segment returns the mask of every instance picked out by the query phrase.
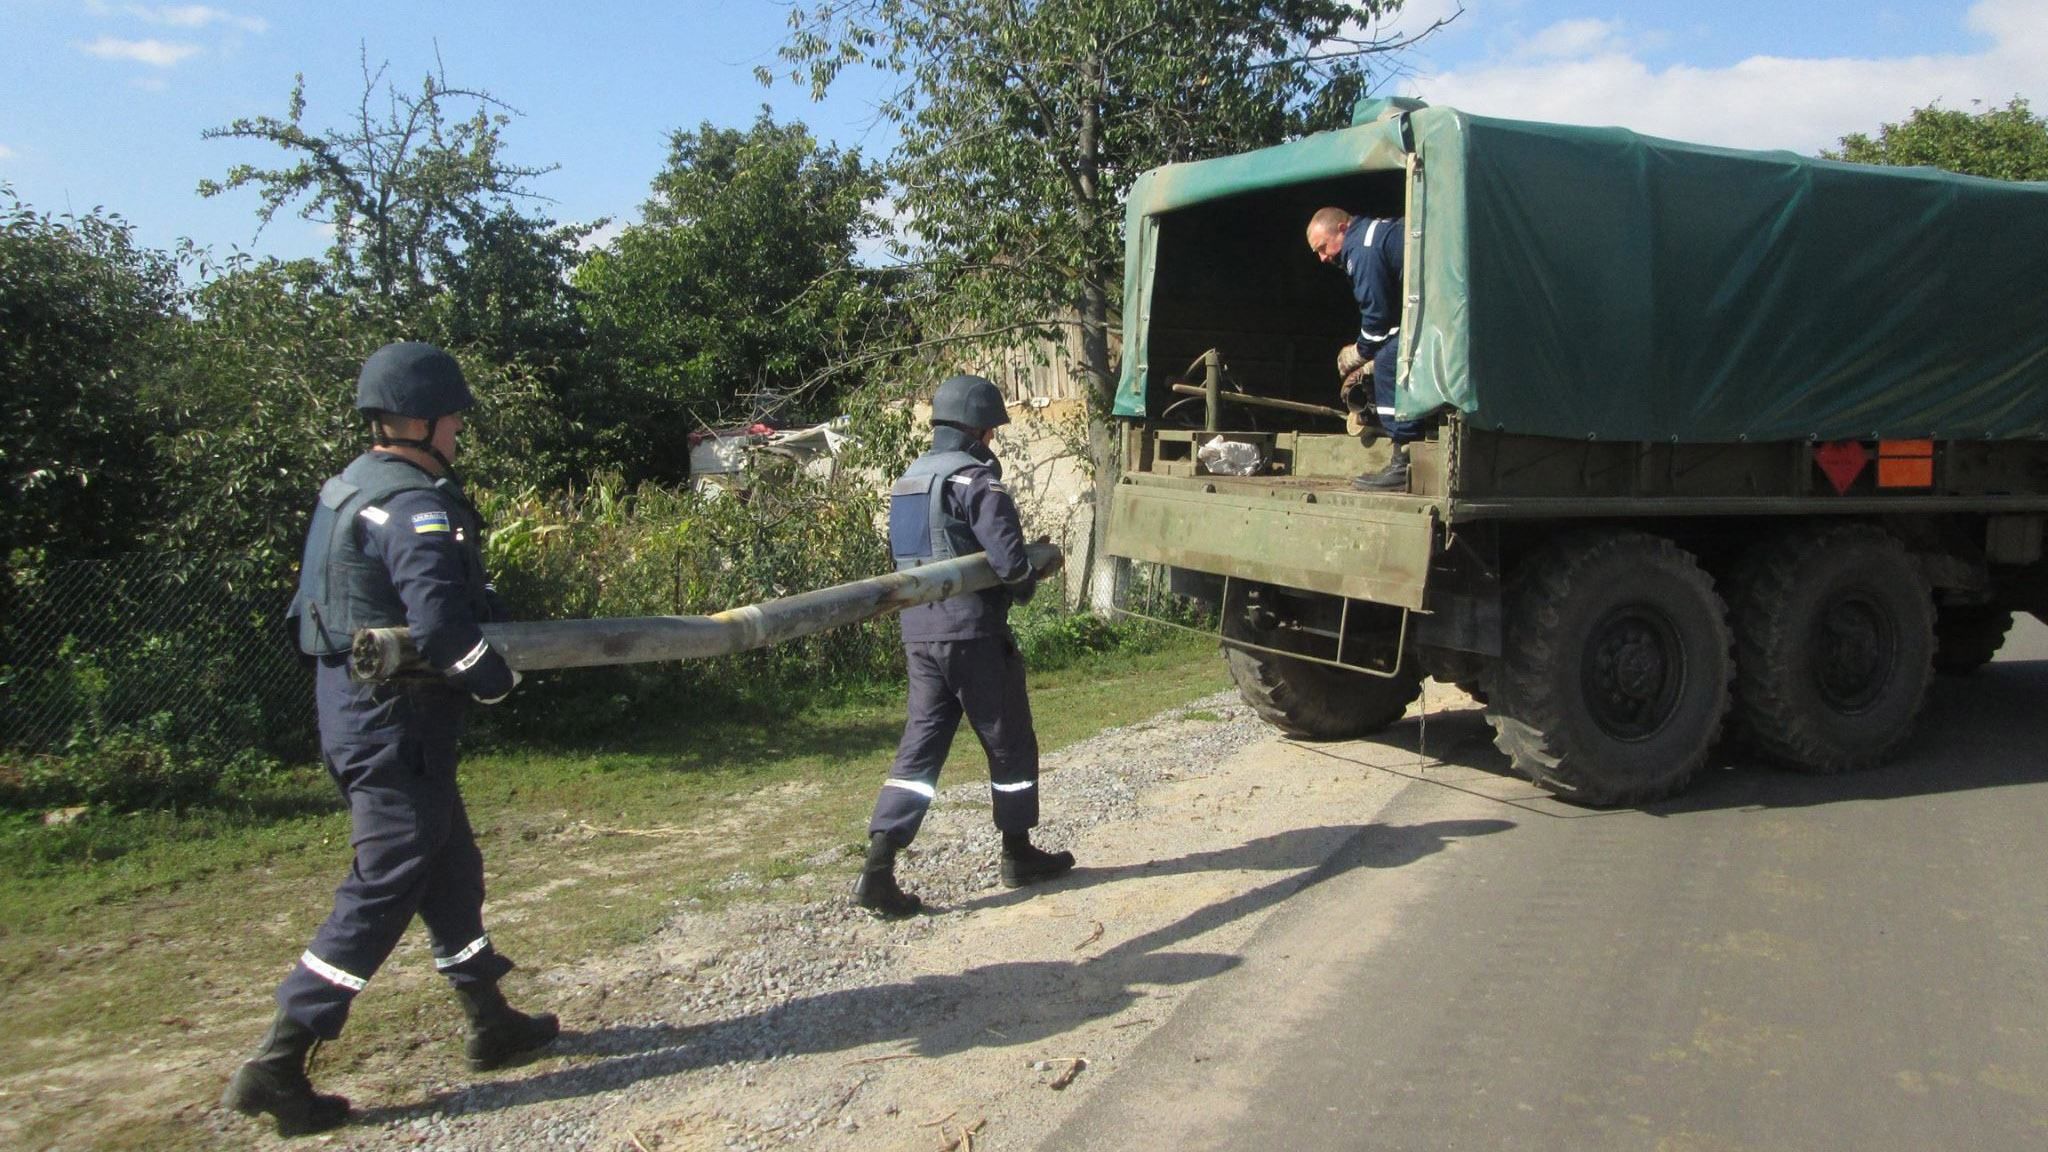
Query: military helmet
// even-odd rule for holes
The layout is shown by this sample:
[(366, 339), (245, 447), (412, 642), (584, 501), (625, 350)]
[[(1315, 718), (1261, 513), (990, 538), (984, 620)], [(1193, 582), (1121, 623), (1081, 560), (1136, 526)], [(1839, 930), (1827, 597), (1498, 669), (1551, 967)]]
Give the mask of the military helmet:
[(991, 381), (979, 376), (962, 374), (950, 377), (940, 384), (934, 394), (931, 419), (935, 423), (951, 423), (975, 429), (991, 429), (1008, 424), (1010, 420), (1001, 392)]
[(395, 342), (380, 348), (365, 360), (358, 379), (355, 406), (361, 411), (432, 420), (471, 408), (476, 404), (459, 364), (452, 355), (435, 346), (419, 342)]

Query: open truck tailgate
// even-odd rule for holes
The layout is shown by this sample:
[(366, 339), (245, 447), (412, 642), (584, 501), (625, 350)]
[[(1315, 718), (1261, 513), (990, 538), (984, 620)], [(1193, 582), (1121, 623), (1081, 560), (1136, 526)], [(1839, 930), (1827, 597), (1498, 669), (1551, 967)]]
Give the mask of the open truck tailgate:
[(1439, 506), (1429, 499), (1274, 486), (1251, 481), (1128, 474), (1114, 488), (1106, 548), (1115, 556), (1412, 609), (1422, 609), (1436, 534)]

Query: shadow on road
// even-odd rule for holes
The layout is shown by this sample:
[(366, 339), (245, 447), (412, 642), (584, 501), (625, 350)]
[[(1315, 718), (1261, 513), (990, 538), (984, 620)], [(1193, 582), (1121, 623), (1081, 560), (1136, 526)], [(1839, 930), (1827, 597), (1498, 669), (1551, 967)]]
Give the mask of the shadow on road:
[[(2047, 734), (2042, 701), (2048, 701), (2048, 661), (2000, 661), (1969, 676), (1937, 676), (1914, 736), (1893, 762), (1869, 771), (1837, 775), (1817, 775), (1784, 769), (1732, 745), (1719, 748), (1685, 793), (1638, 809), (1655, 816), (1680, 816), (1691, 812), (1748, 808), (1765, 809), (1931, 795), (1957, 791), (2048, 783), (2048, 759), (2037, 752)], [(1516, 781), (1525, 780), (1491, 744), (1491, 731), (1477, 707), (1431, 713), (1425, 725), (1409, 719), (1384, 734), (1375, 743), (1418, 756), (1414, 778), (1431, 783), (1429, 771), (1437, 766), (1462, 768)]]
[(1710, 765), (1687, 793), (1645, 809), (1659, 815), (1741, 807), (1778, 808), (2048, 783), (2048, 759), (2038, 752), (2044, 738), (2042, 702), (2048, 699), (2048, 661), (1997, 662), (1968, 677), (1938, 676), (1915, 732), (1902, 753), (1890, 763), (1868, 771), (1833, 776), (1808, 774), (1779, 768), (1739, 752), (1725, 764)]
[[(1027, 1045), (1065, 1032), (1090, 1019), (1110, 1015), (1149, 995), (1147, 987), (1187, 985), (1224, 973), (1241, 963), (1237, 955), (1178, 950), (1178, 946), (1356, 868), (1397, 868), (1442, 850), (1449, 841), (1508, 830), (1515, 825), (1507, 820), (1457, 820), (1404, 825), (1324, 826), (1289, 831), (1228, 848), (1126, 867), (1076, 872), (1057, 887), (1214, 871), (1278, 871), (1286, 874), (1090, 956), (1068, 960), (1021, 961), (801, 997), (760, 1013), (694, 1026), (618, 1026), (562, 1036), (553, 1054), (594, 1058), (517, 1081), (477, 1085), (406, 1108), (365, 1109), (353, 1122), (371, 1126), (438, 1112), (463, 1114), (612, 1091), (648, 1079), (767, 1055), (835, 1052), (891, 1041), (907, 1041), (911, 1053), (932, 1058), (979, 1047)], [(967, 909), (999, 906), (1030, 893), (1010, 893), (965, 904)]]

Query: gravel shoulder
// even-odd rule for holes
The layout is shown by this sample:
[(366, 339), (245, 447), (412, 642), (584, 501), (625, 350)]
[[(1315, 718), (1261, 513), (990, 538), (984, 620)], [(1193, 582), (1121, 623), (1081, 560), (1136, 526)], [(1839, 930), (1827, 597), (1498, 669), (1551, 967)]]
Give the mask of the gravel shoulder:
[[(322, 1087), (356, 1096), (358, 1120), (320, 1143), (343, 1148), (469, 1150), (508, 1148), (687, 1149), (945, 1149), (1030, 1147), (1053, 1130), (1204, 982), (1236, 968), (1261, 921), (1306, 884), (1406, 782), (1404, 770), (1421, 764), (1414, 719), (1340, 762), (1278, 739), (1228, 692), (1134, 725), (1109, 731), (1048, 757), (1041, 844), (1075, 849), (1081, 864), (1068, 879), (1016, 892), (998, 887), (986, 779), (958, 765), (898, 875), (933, 911), (905, 923), (879, 923), (847, 905), (844, 894), (856, 862), (833, 854), (796, 882), (803, 898), (748, 899), (717, 909), (684, 906), (653, 939), (577, 964), (523, 975), (522, 1001), (561, 1012), (566, 1034), (546, 1060), (473, 1081), (438, 1043), (411, 1055), (422, 1081), (412, 1099), (392, 1100), (315, 1071)], [(312, 1141), (278, 1142), (242, 1119), (215, 1111), (204, 1121), (225, 1146), (305, 1147)], [(1423, 702), (1433, 712), (1470, 706), (1463, 695), (1433, 684)]]

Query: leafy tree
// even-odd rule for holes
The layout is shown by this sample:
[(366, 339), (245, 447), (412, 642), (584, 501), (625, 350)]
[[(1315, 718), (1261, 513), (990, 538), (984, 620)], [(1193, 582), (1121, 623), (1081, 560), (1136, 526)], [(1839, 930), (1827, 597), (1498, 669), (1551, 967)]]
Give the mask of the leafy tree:
[(880, 177), (856, 152), (820, 146), (802, 123), (778, 124), (766, 108), (747, 131), (703, 125), (693, 132), (673, 132), (669, 156), (636, 223), (588, 260), (575, 279), (603, 359), (619, 373), (613, 396), (616, 412), (605, 452), (633, 479), (677, 479), (686, 473), (685, 436), (694, 420), (831, 415), (832, 395), (815, 390), (826, 368), (868, 344), (884, 317), (880, 292), (854, 263), (857, 245), (882, 229), (869, 207), (881, 194)]
[(581, 246), (595, 226), (557, 224), (513, 211), (462, 212), (459, 217), (460, 250), (437, 255), (434, 276), (440, 291), (416, 317), (412, 333), (463, 354), (480, 401), (472, 464), (479, 474), (517, 487), (554, 487), (616, 465), (599, 450), (597, 433), (613, 420), (603, 383), (612, 374), (594, 357), (572, 280), (585, 255)]
[[(349, 420), (344, 386), (355, 366), (327, 359), (336, 324), (347, 323), (346, 356), (356, 361), (383, 340), (429, 339), (465, 359), (479, 403), (476, 464), (493, 479), (516, 486), (555, 484), (592, 465), (584, 416), (591, 407), (587, 342), (569, 281), (581, 257), (581, 242), (600, 225), (561, 225), (522, 210), (529, 180), (553, 168), (512, 165), (503, 159), (508, 110), (495, 96), (429, 75), (414, 94), (389, 87), (365, 62), (363, 95), (352, 122), (340, 128), (310, 129), (303, 77), (294, 84), (286, 116), (243, 119), (203, 135), (274, 143), (292, 157), (282, 168), (235, 165), (224, 180), (201, 182), (202, 196), (253, 186), (260, 192), (259, 222), (267, 226), (279, 209), (297, 202), (301, 217), (333, 225), (336, 239), (323, 262), (257, 266), (243, 262), (207, 303), (219, 316), (240, 315), (248, 331), (220, 331), (224, 362), (309, 340), (307, 364), (276, 366), (249, 386), (283, 389), (246, 405), (241, 418), (218, 411), (216, 423), (181, 425), (182, 460), (199, 468), (198, 447), (223, 436), (245, 438), (243, 457), (274, 451), (254, 443), (312, 431), (297, 417), (276, 418), (303, 407), (316, 380), (332, 411)], [(215, 480), (234, 482), (233, 468), (214, 463)]]
[[(922, 329), (948, 341), (983, 337), (1013, 345), (1062, 321), (1079, 324), (1082, 374), (1101, 412), (1115, 388), (1108, 335), (1122, 284), (1121, 204), (1135, 177), (1155, 165), (1269, 145), (1317, 127), (1335, 126), (1368, 84), (1374, 59), (1412, 43), (1416, 37), (1381, 38), (1371, 31), (1377, 18), (1398, 8), (1400, 0), (1228, 0), (1176, 5), (1147, 0), (818, 0), (791, 13), (792, 36), (780, 52), (793, 77), (821, 97), (848, 66), (869, 65), (894, 78), (880, 113), (899, 128), (900, 143), (889, 170), (896, 205), (912, 223), (930, 277), (919, 300)], [(1114, 446), (1099, 422), (1090, 441), (1099, 482), (1114, 471)]]
[[(232, 556), (246, 583), (283, 589), (294, 577), (314, 492), (368, 443), (364, 423), (353, 406), (355, 380), (365, 357), (390, 340), (410, 335), (389, 314), (333, 289), (324, 271), (311, 262), (237, 259), (218, 269), (191, 297), (191, 320), (178, 335), (176, 361), (150, 399), (156, 431), (152, 441), (165, 484), (165, 502), (151, 538), (159, 546)], [(576, 464), (547, 382), (517, 360), (493, 362), (489, 340), (451, 344), (479, 400), (474, 433), (464, 435), (462, 472), (515, 488), (546, 485)]]
[(77, 595), (74, 584), (52, 590), (39, 578), (59, 563), (131, 550), (159, 501), (158, 479), (148, 451), (149, 412), (143, 396), (167, 360), (166, 346), (178, 328), (179, 273), (175, 257), (134, 246), (128, 223), (96, 209), (80, 217), (39, 214), (0, 184), (0, 693), (29, 707), (42, 685), (32, 666), (48, 660), (59, 641), (26, 606)]
[[(501, 158), (503, 129), (509, 122), (506, 106), (486, 91), (450, 86), (442, 76), (428, 75), (415, 95), (384, 86), (384, 111), (373, 112), (384, 68), (372, 70), (364, 60), (364, 91), (353, 124), (313, 131), (305, 125), (306, 99), (303, 75), (296, 77), (285, 117), (242, 118), (202, 133), (206, 139), (243, 139), (275, 144), (292, 158), (281, 168), (234, 164), (223, 181), (203, 180), (197, 190), (207, 198), (253, 185), (260, 192), (259, 222), (266, 226), (280, 208), (300, 201), (300, 217), (332, 226), (335, 238), (327, 259), (333, 274), (349, 289), (408, 306), (432, 293), (431, 277), (468, 238), (464, 225), (530, 196), (525, 182), (553, 168), (512, 165)], [(464, 103), (471, 107), (466, 118), (453, 114)]]
[(1954, 172), (2007, 180), (2048, 181), (2048, 121), (2033, 114), (2027, 101), (2016, 97), (2004, 107), (1971, 112), (1932, 105), (1914, 109), (1904, 122), (1881, 125), (1875, 139), (1859, 132), (1842, 137), (1840, 151), (1822, 153), (1829, 158), (1869, 164), (1931, 166)]
[(792, 13), (793, 36), (781, 51), (795, 78), (820, 98), (849, 65), (871, 65), (896, 78), (880, 110), (902, 133), (889, 173), (896, 205), (910, 220), (936, 278), (926, 299), (929, 331), (1038, 334), (1055, 317), (1075, 315), (1081, 327), (1085, 372), (1096, 395), (1106, 398), (1113, 387), (1107, 332), (1121, 286), (1120, 205), (1136, 175), (1161, 164), (1271, 144), (1317, 127), (1337, 125), (1369, 81), (1369, 59), (1414, 41), (1374, 37), (1364, 24), (1398, 8), (1399, 0), (1224, 0), (1196, 5), (1163, 5), (1147, 0), (825, 0)]
[(0, 498), (0, 557), (9, 567), (120, 550), (132, 544), (157, 499), (147, 446), (148, 417), (140, 398), (163, 361), (165, 343), (178, 324), (179, 281), (176, 258), (135, 246), (127, 222), (96, 210), (84, 216), (41, 215), (0, 185), (0, 348), (0, 379), (6, 382), (0, 405), (0, 470), (5, 472)]
[(176, 366), (151, 398), (157, 427), (153, 445), (165, 478), (166, 500), (153, 536), (160, 547), (234, 556), (246, 581), (283, 588), (293, 578), (314, 493), (363, 444), (362, 422), (351, 407), (355, 375), (364, 357), (391, 337), (391, 322), (330, 288), (322, 270), (311, 262), (253, 261), (243, 256), (219, 268), (191, 295), (192, 322), (181, 331)]

